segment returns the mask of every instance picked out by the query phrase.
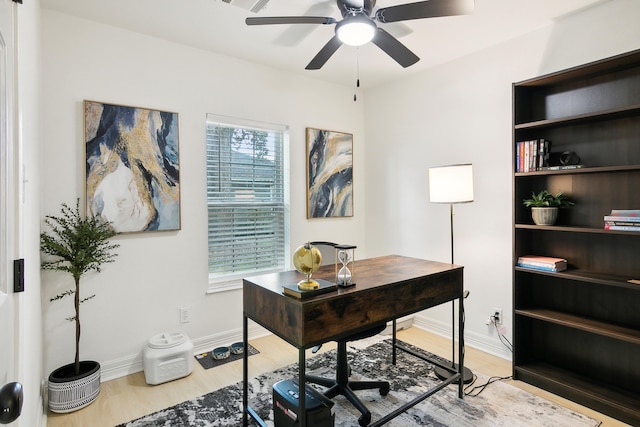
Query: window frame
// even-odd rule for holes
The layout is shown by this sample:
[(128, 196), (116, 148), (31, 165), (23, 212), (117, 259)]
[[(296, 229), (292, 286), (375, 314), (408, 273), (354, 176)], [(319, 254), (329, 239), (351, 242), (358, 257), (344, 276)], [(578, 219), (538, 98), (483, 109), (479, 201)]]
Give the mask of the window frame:
[[(289, 266), (290, 252), (290, 191), (289, 176), (290, 172), (289, 165), (289, 126), (246, 119), (224, 116), (208, 113), (206, 117), (205, 128), (206, 175), (207, 235), (207, 260), (208, 282), (207, 294), (242, 289), (242, 278), (258, 274), (264, 274), (286, 270)], [(282, 179), (282, 208), (283, 224), (282, 237), (283, 241), (282, 266), (222, 275), (216, 273), (212, 273), (209, 267), (210, 240), (209, 239), (210, 229), (209, 210), (212, 205), (209, 193), (210, 189), (209, 174), (210, 161), (209, 156), (209, 128), (212, 124), (217, 127), (225, 127), (281, 133), (281, 159), (280, 171)], [(241, 205), (247, 207), (260, 206), (260, 202), (252, 203), (245, 201), (239, 204), (231, 201), (219, 202), (218, 206), (224, 206), (231, 207)], [(268, 204), (277, 204), (281, 202), (271, 202)]]

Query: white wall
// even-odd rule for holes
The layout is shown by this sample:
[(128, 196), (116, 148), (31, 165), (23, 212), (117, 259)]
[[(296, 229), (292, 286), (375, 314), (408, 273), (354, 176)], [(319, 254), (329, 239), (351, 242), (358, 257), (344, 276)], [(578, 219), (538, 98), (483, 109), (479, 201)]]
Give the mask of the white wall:
[[(207, 295), (204, 131), (206, 112), (291, 125), (291, 248), (307, 240), (331, 240), (358, 245), (357, 258), (393, 253), (449, 261), (448, 207), (428, 203), (427, 168), (434, 165), (464, 162), (474, 163), (475, 202), (456, 207), (456, 262), (465, 266), (465, 285), (471, 294), (467, 302), (467, 343), (509, 357), (496, 335), (484, 322), (492, 307), (504, 308), (506, 328), (511, 332), (511, 82), (639, 48), (640, 30), (633, 19), (640, 15), (640, 1), (616, 0), (565, 18), (544, 29), (404, 80), (367, 91), (355, 104), (352, 99), (354, 89), (329, 84), (98, 24), (43, 10), (43, 193), (42, 214), (57, 213), (60, 202), (71, 202), (84, 195), (82, 100), (86, 99), (179, 112), (182, 200), (182, 231), (118, 236), (121, 246), (118, 260), (84, 282), (87, 292), (97, 292), (97, 297), (83, 307), (82, 358), (100, 360), (106, 372), (105, 379), (139, 368), (142, 349), (150, 335), (167, 330), (185, 330), (198, 344), (227, 343), (240, 336), (242, 294), (238, 291)], [(354, 218), (308, 221), (305, 215), (304, 128), (308, 126), (354, 133), (355, 213)], [(43, 291), (45, 374), (73, 358), (73, 329), (63, 320), (71, 310), (70, 304), (50, 304), (47, 299), (69, 284), (69, 278), (44, 274)], [(427, 311), (418, 319), (421, 324), (448, 335), (450, 305)], [(183, 325), (178, 324), (178, 307), (191, 306), (193, 322)]]
[[(309, 240), (330, 240), (363, 246), (365, 241), (363, 105), (353, 101), (353, 89), (286, 74), (272, 69), (103, 25), (43, 9), (42, 20), (44, 86), (43, 115), (43, 214), (57, 214), (61, 202), (74, 203), (77, 196), (84, 199), (83, 99), (178, 112), (180, 123), (180, 160), (182, 229), (178, 232), (156, 232), (122, 235), (115, 238), (120, 245), (118, 258), (98, 275), (87, 276), (82, 282), (87, 296), (95, 291), (97, 297), (82, 306), (82, 325), (81, 358), (98, 360), (103, 366), (103, 379), (121, 375), (127, 370), (140, 370), (142, 350), (151, 336), (164, 331), (183, 330), (199, 345), (229, 344), (241, 338), (242, 304), (240, 290), (207, 295), (207, 224), (205, 168), (205, 115), (209, 113), (289, 125), (291, 152), (291, 249)], [(307, 220), (305, 198), (305, 126), (353, 133), (354, 137), (354, 175), (355, 217), (342, 219)], [(72, 311), (71, 301), (48, 302), (49, 298), (69, 286), (71, 278), (47, 271), (43, 276), (43, 294), (45, 373), (73, 360), (73, 327), (63, 319)], [(178, 309), (183, 306), (190, 307), (193, 321), (179, 324)]]
[[(494, 307), (503, 308), (507, 333), (511, 335), (512, 229), (512, 133), (511, 86), (514, 82), (640, 48), (640, 28), (637, 24), (640, 8), (638, 0), (614, 0), (559, 20), (554, 25), (483, 51), (435, 68), (411, 78), (367, 91), (365, 114), (367, 145), (376, 149), (367, 149), (366, 165), (376, 165), (366, 170), (367, 252), (369, 256), (392, 252), (446, 262), (450, 261), (449, 206), (429, 203), (427, 169), (431, 166), (471, 162), (474, 167), (475, 202), (455, 206), (455, 262), (465, 266), (465, 288), (471, 292), (466, 302), (466, 343), (506, 357), (511, 356), (485, 321)], [(451, 305), (422, 312), (416, 323), (450, 336)]]

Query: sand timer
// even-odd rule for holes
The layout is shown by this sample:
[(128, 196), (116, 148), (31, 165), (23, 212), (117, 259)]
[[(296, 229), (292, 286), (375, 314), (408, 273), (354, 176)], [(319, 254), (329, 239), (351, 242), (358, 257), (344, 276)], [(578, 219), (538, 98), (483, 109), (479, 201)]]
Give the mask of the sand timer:
[(336, 255), (336, 284), (345, 287), (356, 285), (353, 279), (354, 276), (355, 262), (355, 248), (358, 246), (350, 245), (335, 245)]

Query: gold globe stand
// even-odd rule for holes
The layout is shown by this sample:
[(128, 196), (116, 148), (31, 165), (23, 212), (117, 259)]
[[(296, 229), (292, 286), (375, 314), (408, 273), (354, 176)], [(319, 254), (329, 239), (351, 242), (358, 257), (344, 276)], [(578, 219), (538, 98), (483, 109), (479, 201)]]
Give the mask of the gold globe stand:
[(303, 281), (298, 282), (298, 288), (302, 290), (313, 290), (319, 288), (319, 283), (311, 278), (311, 275), (308, 275), (306, 280), (301, 280)]

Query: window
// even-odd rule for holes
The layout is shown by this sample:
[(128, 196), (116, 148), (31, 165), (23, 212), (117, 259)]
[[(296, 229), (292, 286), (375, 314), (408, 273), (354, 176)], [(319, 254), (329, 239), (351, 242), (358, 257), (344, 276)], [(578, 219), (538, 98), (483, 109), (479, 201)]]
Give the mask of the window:
[(208, 250), (209, 292), (240, 287), (242, 277), (253, 274), (283, 270), (285, 266), (288, 231), (288, 197), (285, 188), (285, 159), (288, 128), (284, 126), (252, 122), (207, 114), (206, 135), (208, 226)]

